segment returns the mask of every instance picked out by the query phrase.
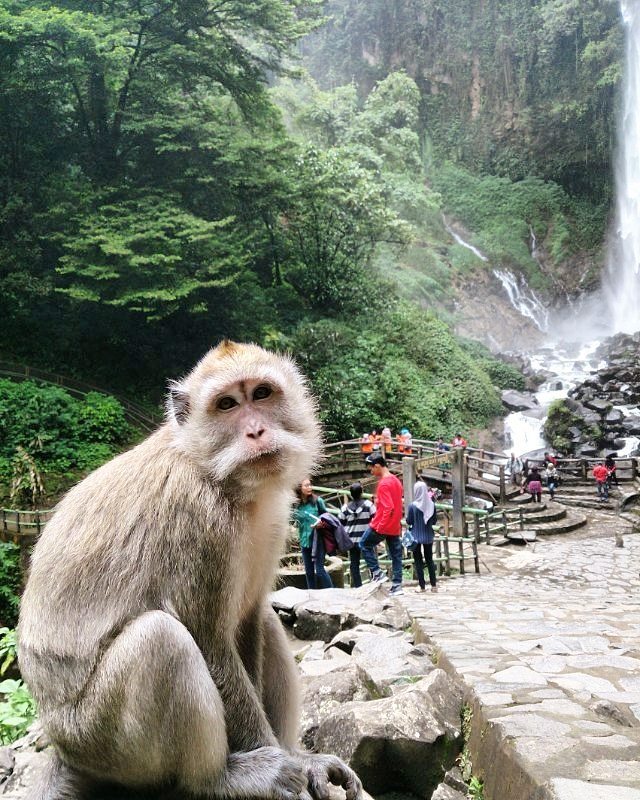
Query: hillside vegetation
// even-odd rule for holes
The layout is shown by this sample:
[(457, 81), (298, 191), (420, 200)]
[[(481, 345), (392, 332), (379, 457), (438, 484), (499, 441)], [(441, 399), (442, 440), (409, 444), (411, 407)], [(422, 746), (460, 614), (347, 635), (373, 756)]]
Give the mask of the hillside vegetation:
[[(480, 359), (450, 333), (458, 293), (480, 271), (508, 265), (550, 297), (595, 279), (610, 194), (608, 172), (615, 87), (619, 76), (620, 35), (615, 4), (561, 0), (441, 4), (434, 0), (226, 1), (213, 5), (184, 0), (174, 3), (25, 2), (0, 0), (0, 301), (2, 354), (158, 402), (166, 377), (181, 375), (222, 336), (293, 351), (318, 392), (329, 437), (352, 436), (381, 423), (411, 427), (415, 434), (449, 436), (457, 427), (484, 426), (501, 408), (493, 385), (517, 380), (485, 352)], [(442, 214), (467, 227), (470, 238), (489, 259), (485, 264), (453, 241)], [(531, 232), (539, 239), (542, 258), (531, 257)]]

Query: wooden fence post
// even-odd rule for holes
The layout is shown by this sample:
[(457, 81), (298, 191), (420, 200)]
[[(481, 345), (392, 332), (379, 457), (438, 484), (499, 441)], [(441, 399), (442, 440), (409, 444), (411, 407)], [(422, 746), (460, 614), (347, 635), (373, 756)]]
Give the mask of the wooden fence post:
[(499, 465), (499, 502), (502, 504), (506, 502), (506, 492), (505, 473), (505, 469), (504, 465)]

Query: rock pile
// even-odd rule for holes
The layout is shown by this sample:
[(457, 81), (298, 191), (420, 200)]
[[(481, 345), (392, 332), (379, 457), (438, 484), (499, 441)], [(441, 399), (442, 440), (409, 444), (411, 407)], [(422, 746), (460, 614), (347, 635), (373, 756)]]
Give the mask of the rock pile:
[(604, 341), (595, 353), (598, 358), (605, 361), (606, 365), (593, 371), (588, 379), (571, 390), (565, 403), (574, 418), (568, 426), (568, 445), (565, 449), (579, 456), (595, 456), (600, 451), (615, 451), (624, 447), (624, 439), (631, 436), (640, 436), (640, 332), (632, 335), (618, 334)]
[(461, 748), (461, 690), (445, 672), (434, 665), (432, 648), (424, 644), (416, 644), (408, 628), (409, 618), (404, 610), (380, 588), (364, 587), (358, 591), (327, 590), (320, 592), (300, 592), (285, 589), (272, 595), (273, 605), (292, 627), (309, 639), (315, 626), (317, 641), (302, 648), (297, 655), (303, 682), (302, 741), (311, 750), (337, 754), (358, 772), (367, 791), (375, 796), (389, 792), (407, 793), (429, 799), (443, 777), (443, 765), (452, 766)]

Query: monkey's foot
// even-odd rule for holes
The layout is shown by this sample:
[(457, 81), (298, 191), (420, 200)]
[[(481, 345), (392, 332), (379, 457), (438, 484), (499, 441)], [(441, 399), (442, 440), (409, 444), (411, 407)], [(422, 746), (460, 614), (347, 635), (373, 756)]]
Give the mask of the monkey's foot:
[(251, 751), (231, 753), (227, 761), (227, 767), (222, 786), (218, 787), (215, 796), (227, 798), (231, 800), (235, 798), (268, 798), (272, 800), (310, 800), (307, 790), (308, 774), (297, 754), (290, 754), (278, 747), (266, 746)]
[(356, 773), (340, 759), (336, 756), (331, 755), (315, 754), (299, 751), (298, 755), (301, 759), (307, 775), (309, 790), (314, 800), (326, 800), (329, 796), (329, 783), (340, 786), (346, 790), (346, 800), (362, 800), (362, 784)]

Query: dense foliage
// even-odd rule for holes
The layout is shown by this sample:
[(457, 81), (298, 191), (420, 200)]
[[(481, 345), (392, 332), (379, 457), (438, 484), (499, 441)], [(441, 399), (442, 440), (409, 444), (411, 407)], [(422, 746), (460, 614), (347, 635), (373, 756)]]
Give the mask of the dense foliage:
[(556, 400), (550, 405), (544, 427), (543, 433), (546, 440), (556, 452), (568, 454), (572, 453), (574, 441), (579, 440), (581, 434), (586, 434), (592, 442), (602, 445), (602, 432), (599, 426), (587, 423), (582, 417), (571, 410), (566, 400)]
[(445, 323), (410, 306), (403, 306), (396, 309), (380, 310), (373, 324), (363, 316), (349, 322), (323, 320), (301, 326), (292, 342), (303, 366), (313, 378), (313, 384), (320, 400), (322, 416), (328, 440), (361, 436), (363, 432), (389, 425), (394, 431), (407, 426), (417, 437), (434, 438), (440, 435), (451, 438), (456, 431), (485, 425), (492, 417), (501, 413), (501, 404), (487, 374), (457, 342)]
[[(21, 585), (20, 551), (18, 546), (12, 543), (0, 542), (0, 626), (14, 627), (17, 623), (19, 602), (19, 596)], [(2, 659), (3, 663), (6, 656), (5, 652)]]
[[(39, 385), (30, 381), (17, 383), (0, 379), (0, 482), (9, 484), (22, 467), (25, 452), (32, 460), (47, 489), (47, 474), (54, 476), (69, 475), (87, 471), (100, 465), (132, 439), (134, 432), (125, 418), (121, 404), (113, 397), (91, 392), (81, 399), (76, 398), (60, 387)], [(27, 482), (23, 488), (28, 490), (13, 496), (14, 507), (32, 500), (29, 491), (31, 484)], [(36, 495), (35, 501), (43, 499)]]
[(328, 23), (309, 39), (304, 53), (314, 75), (327, 86), (355, 81), (364, 94), (392, 69), (404, 68), (421, 87), (423, 127), (440, 156), (462, 162), (473, 171), (502, 175), (517, 180), (532, 175), (558, 182), (569, 192), (589, 195), (597, 205), (608, 192), (615, 86), (621, 71), (622, 37), (617, 0), (487, 0), (483, 2), (424, 0), (328, 0)]
[[(614, 91), (619, 75), (620, 34), (615, 3), (511, 0), (478, 4), (429, 0), (224, 0), (213, 4), (182, 0), (169, 4), (82, 0), (0, 0), (0, 311), (3, 321), (1, 351), (7, 355), (157, 401), (167, 377), (180, 375), (222, 335), (294, 351), (319, 394), (329, 437), (351, 435), (383, 422), (429, 436), (482, 424), (501, 409), (492, 386), (519, 386), (513, 370), (455, 340), (443, 320), (455, 319), (455, 293), (480, 270), (505, 265), (526, 274), (533, 286), (552, 291), (566, 288), (549, 269), (598, 249), (608, 205), (607, 175)], [(103, 397), (78, 403), (52, 389), (44, 402), (50, 416), (35, 424), (35, 396), (4, 397), (0, 475), (18, 493), (35, 503), (41, 475), (88, 470), (122, 445)], [(470, 238), (488, 255), (486, 264), (454, 242), (442, 215), (468, 226)], [(532, 255), (532, 233), (545, 251), (545, 264)], [(317, 81), (294, 65), (299, 49)]]

